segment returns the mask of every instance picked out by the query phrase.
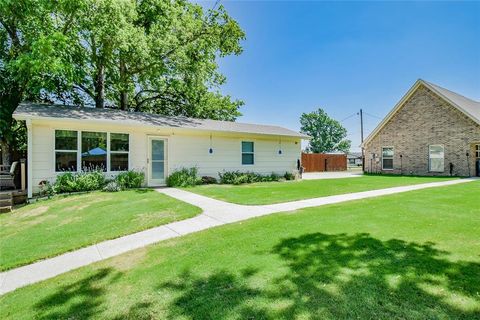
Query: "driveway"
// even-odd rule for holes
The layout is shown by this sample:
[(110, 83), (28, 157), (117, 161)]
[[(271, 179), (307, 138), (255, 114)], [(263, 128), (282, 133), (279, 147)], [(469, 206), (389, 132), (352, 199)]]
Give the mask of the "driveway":
[(302, 179), (306, 180), (325, 179), (331, 179), (348, 178), (361, 177), (364, 173), (360, 171), (339, 171), (337, 172), (313, 172), (303, 173), (302, 178)]

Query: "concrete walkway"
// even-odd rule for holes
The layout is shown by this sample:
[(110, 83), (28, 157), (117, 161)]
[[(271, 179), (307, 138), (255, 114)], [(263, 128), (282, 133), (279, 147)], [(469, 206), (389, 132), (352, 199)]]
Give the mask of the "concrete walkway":
[(338, 203), (353, 200), (363, 199), (428, 188), (459, 184), (477, 180), (470, 178), (398, 187), (332, 196), (268, 205), (251, 206), (234, 204), (209, 198), (179, 189), (169, 188), (162, 188), (157, 191), (201, 208), (203, 213), (195, 217), (150, 229), (97, 244), (28, 265), (0, 273), (0, 295), (24, 286), (48, 279), (77, 268), (155, 243), (217, 226), (274, 213)]

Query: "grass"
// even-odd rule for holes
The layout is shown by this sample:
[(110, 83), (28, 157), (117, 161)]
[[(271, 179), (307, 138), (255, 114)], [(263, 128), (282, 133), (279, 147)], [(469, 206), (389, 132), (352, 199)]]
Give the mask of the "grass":
[(311, 180), (279, 182), (260, 183), (241, 185), (205, 185), (184, 189), (192, 192), (217, 199), (237, 204), (252, 205), (270, 204), (319, 197), (365, 191), (405, 185), (411, 185), (431, 182), (435, 182), (451, 178), (439, 177), (418, 177), (393, 175), (389, 176), (380, 176), (366, 176), (351, 178)]
[(143, 230), (149, 228), (194, 216), (200, 213), (200, 209), (149, 189), (140, 189), (113, 193), (99, 192), (67, 196), (59, 196), (14, 210), (12, 213), (0, 215), (0, 269), (4, 270), (30, 263), (37, 260), (53, 256), (98, 242)]
[(0, 318), (9, 319), (257, 319), (480, 319), (480, 208), (478, 204), (480, 182), (428, 189), (285, 213), (276, 214), (216, 228), (170, 240), (77, 270), (40, 283), (19, 289), (0, 298)]

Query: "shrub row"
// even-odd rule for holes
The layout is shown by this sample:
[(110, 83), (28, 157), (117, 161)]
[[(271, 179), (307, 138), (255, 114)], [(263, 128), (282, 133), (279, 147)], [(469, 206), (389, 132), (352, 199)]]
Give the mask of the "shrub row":
[(47, 181), (42, 181), (40, 184), (42, 194), (48, 196), (58, 193), (87, 192), (86, 191), (102, 190), (112, 192), (133, 188), (138, 188), (142, 186), (144, 179), (144, 172), (128, 171), (120, 173), (112, 179), (106, 179), (102, 171), (94, 170), (92, 171), (85, 171), (77, 173), (68, 172), (58, 175), (54, 184), (51, 184)]
[[(232, 184), (237, 185), (246, 183), (265, 182), (270, 182), (284, 180), (294, 180), (295, 176), (291, 173), (287, 172), (282, 176), (273, 173), (269, 175), (263, 175), (251, 172), (228, 171), (226, 172), (219, 173), (220, 183), (225, 184)], [(213, 184), (217, 183), (217, 178), (206, 176), (199, 178), (197, 175), (198, 171), (197, 168), (181, 168), (170, 175), (167, 179), (167, 186), (172, 187), (189, 187), (201, 184)]]

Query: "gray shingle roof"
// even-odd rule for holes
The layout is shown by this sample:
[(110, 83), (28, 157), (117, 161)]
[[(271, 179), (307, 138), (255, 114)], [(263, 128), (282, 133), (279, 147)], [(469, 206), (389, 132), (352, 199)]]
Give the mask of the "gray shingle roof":
[(442, 96), (446, 99), (451, 101), (454, 105), (458, 107), (465, 113), (471, 117), (478, 122), (480, 122), (480, 102), (470, 99), (459, 94), (429, 82), (422, 80), (428, 87), (438, 94)]
[(83, 108), (71, 106), (53, 105), (29, 103), (21, 103), (14, 113), (14, 117), (19, 120), (45, 118), (49, 118), (71, 120), (82, 120), (97, 121), (106, 123), (117, 122), (127, 125), (139, 125), (152, 126), (164, 128), (178, 128), (220, 132), (243, 133), (294, 137), (303, 138), (309, 138), (307, 136), (292, 130), (277, 126), (244, 123), (182, 117), (174, 117), (138, 112), (131, 112), (108, 109), (100, 109), (84, 107)]

